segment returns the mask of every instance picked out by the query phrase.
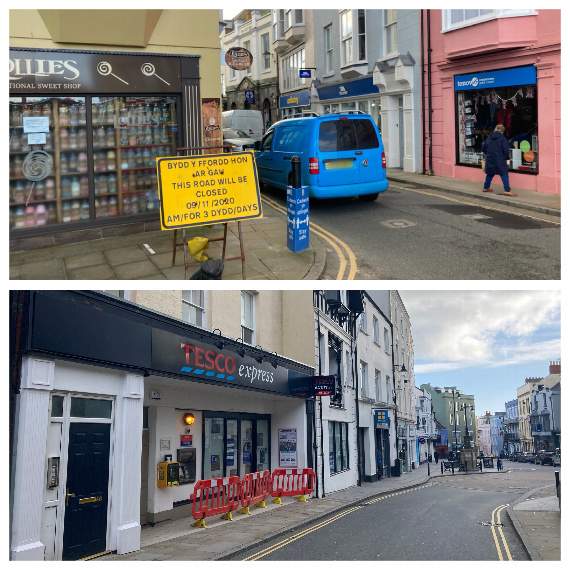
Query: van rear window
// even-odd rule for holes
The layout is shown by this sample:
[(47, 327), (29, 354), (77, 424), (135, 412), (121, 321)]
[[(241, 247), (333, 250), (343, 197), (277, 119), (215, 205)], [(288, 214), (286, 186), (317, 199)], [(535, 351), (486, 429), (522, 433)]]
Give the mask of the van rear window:
[(379, 142), (372, 123), (367, 119), (344, 119), (339, 120), (327, 121), (321, 123), (319, 131), (319, 150), (324, 152), (347, 151), (374, 148), (378, 148)]

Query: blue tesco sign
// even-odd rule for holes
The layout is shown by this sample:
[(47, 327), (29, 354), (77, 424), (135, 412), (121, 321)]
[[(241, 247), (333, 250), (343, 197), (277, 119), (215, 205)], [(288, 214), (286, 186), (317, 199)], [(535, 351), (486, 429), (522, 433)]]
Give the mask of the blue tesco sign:
[(454, 76), (454, 87), (455, 91), (463, 91), (487, 89), (516, 86), (535, 85), (537, 81), (536, 67), (532, 65), (520, 67), (488, 71), (476, 73), (459, 75)]
[(309, 247), (310, 236), (309, 229), (309, 192), (307, 187), (294, 188), (290, 186), (287, 189), (287, 245), (290, 250), (296, 253), (303, 251)]

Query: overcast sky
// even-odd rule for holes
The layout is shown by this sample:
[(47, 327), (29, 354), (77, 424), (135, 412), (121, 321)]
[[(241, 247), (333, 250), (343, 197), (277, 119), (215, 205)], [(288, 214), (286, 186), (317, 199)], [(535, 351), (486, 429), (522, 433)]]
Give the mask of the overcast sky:
[(410, 316), (414, 341), (416, 386), (428, 382), (434, 385), (457, 386), (464, 391), (475, 395), (477, 414), (492, 411), (504, 411), (504, 401), (516, 398), (516, 388), (522, 384), (526, 376), (547, 376), (549, 360), (558, 360), (560, 356), (560, 297), (558, 292), (550, 291), (399, 291)]

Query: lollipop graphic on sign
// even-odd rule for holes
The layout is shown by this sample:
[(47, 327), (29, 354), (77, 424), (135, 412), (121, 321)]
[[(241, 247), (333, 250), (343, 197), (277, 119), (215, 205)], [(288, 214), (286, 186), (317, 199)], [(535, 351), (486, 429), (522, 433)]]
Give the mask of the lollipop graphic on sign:
[(129, 83), (112, 72), (112, 67), (110, 63), (106, 61), (100, 61), (97, 65), (97, 71), (100, 75), (105, 76), (111, 75), (125, 84), (129, 86)]
[(36, 150), (28, 153), (24, 159), (22, 167), (23, 174), (25, 178), (33, 182), (40, 181), (51, 175), (53, 168), (53, 161), (51, 156), (45, 151)]
[(150, 63), (146, 62), (148, 63), (144, 63), (141, 67), (141, 71), (145, 76), (149, 77), (154, 76), (156, 77), (164, 83), (170, 86), (171, 84), (156, 73), (155, 67), (154, 64)]

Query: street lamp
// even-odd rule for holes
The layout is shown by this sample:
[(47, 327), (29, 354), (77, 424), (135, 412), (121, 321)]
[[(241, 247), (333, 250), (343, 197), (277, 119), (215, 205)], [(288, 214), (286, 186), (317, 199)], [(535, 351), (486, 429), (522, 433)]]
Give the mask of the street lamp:
[(454, 427), (454, 438), (455, 442), (454, 459), (455, 462), (455, 456), (457, 452), (458, 447), (457, 434), (457, 427), (456, 410), (455, 397), (456, 389), (454, 388), (452, 389), (453, 405)]

